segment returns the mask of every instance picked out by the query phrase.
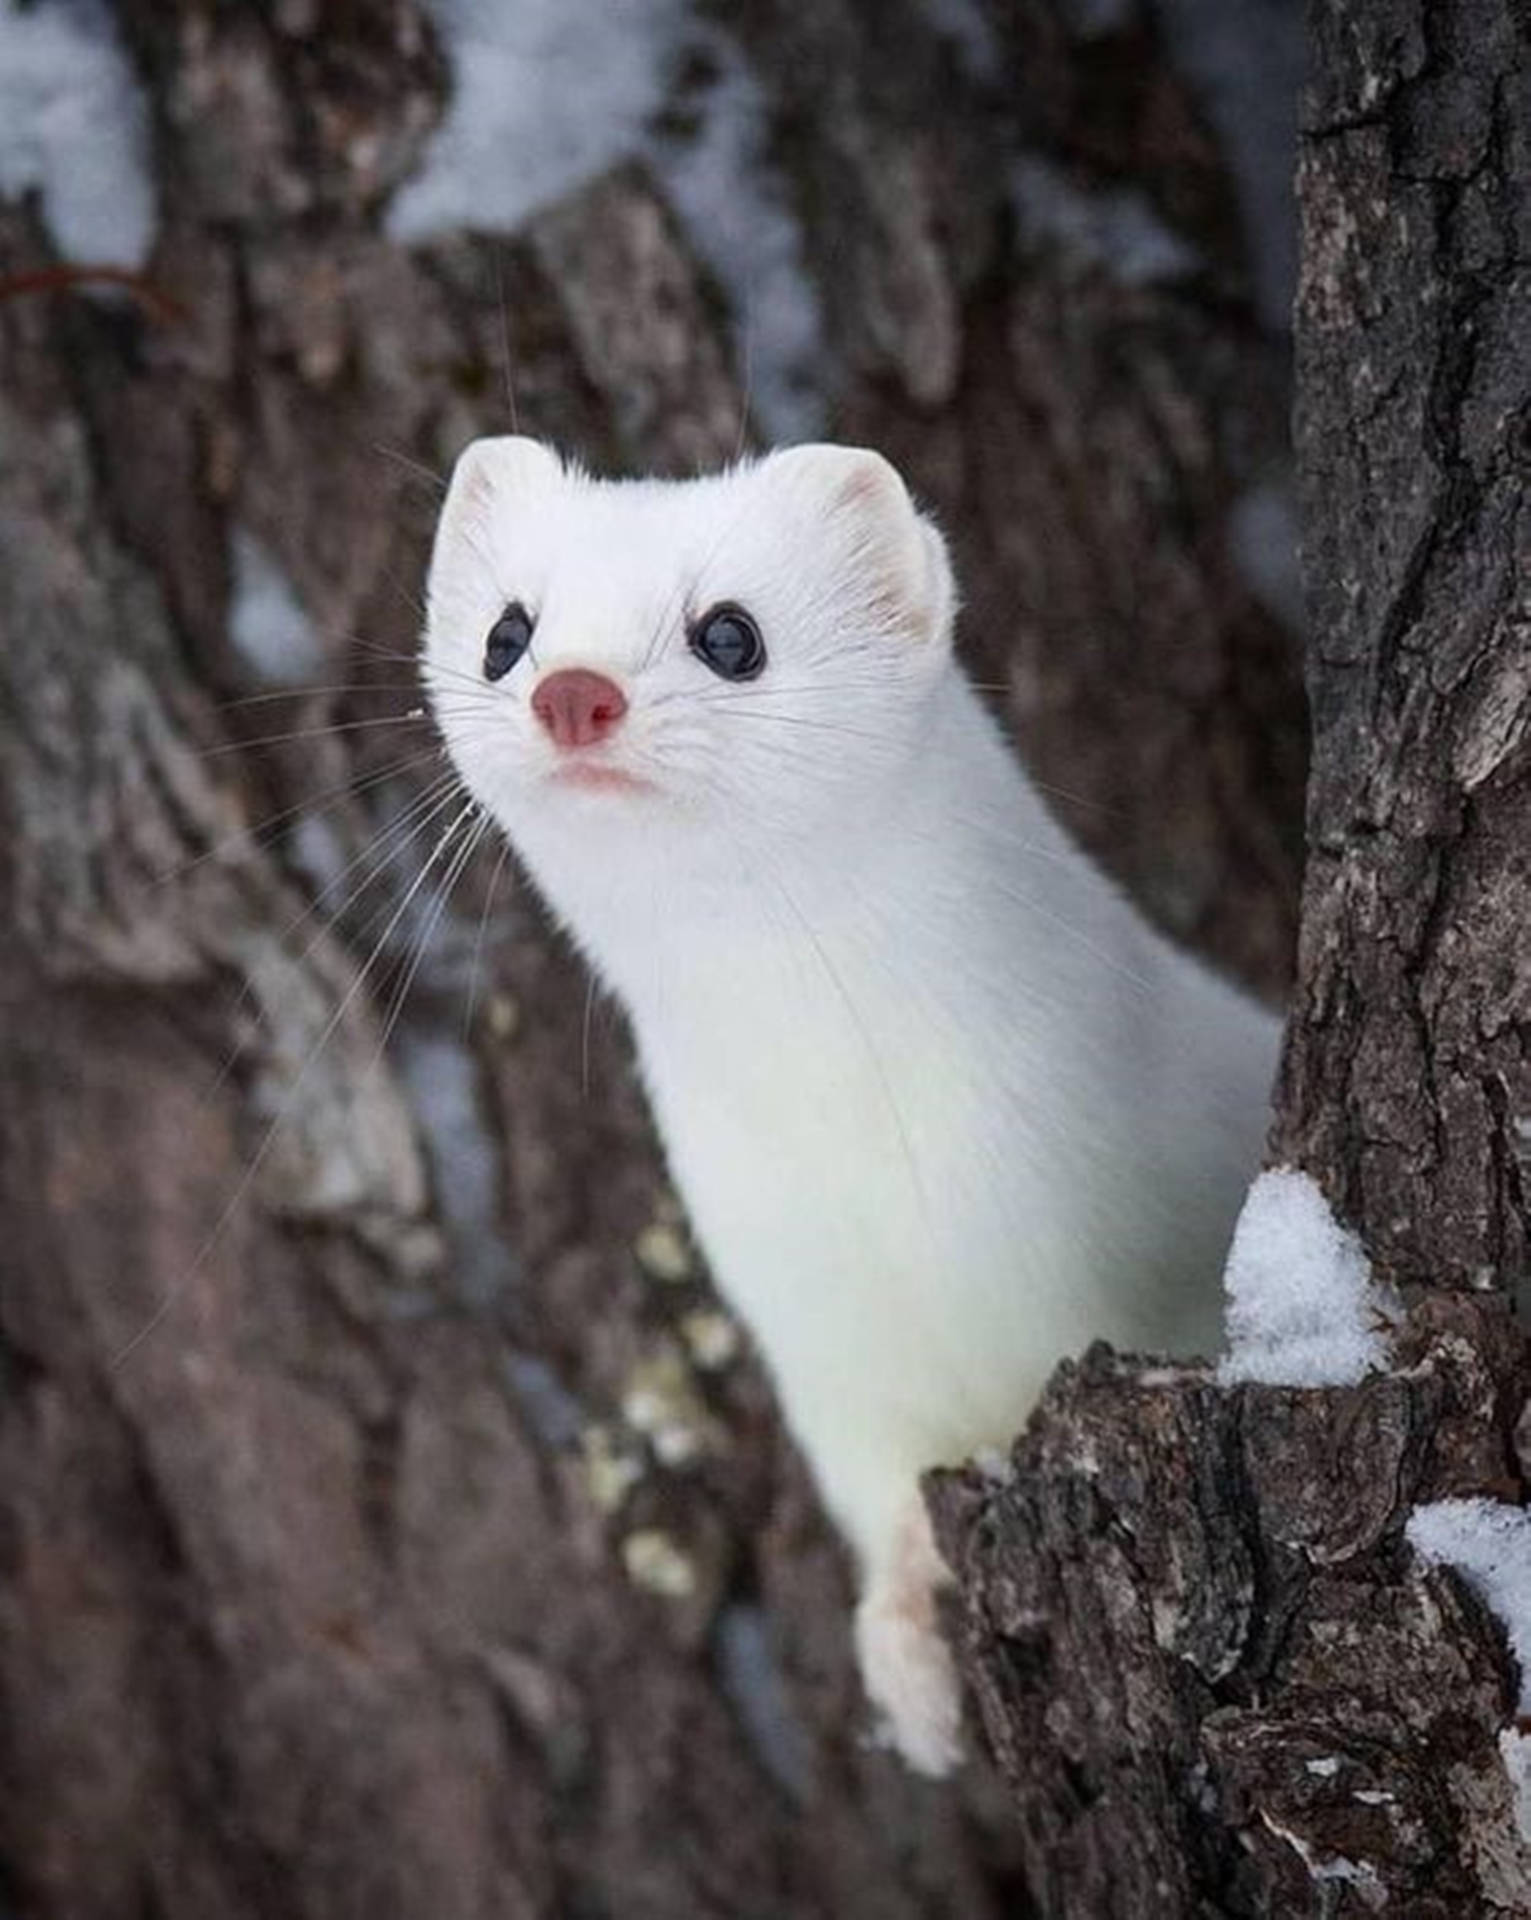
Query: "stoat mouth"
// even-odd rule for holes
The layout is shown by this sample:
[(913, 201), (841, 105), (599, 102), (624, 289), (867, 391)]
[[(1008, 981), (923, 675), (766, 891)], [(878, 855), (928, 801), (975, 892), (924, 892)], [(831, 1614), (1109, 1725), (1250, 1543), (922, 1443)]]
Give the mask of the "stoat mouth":
[(585, 791), (650, 792), (655, 790), (654, 783), (620, 767), (595, 761), (576, 759), (555, 765), (547, 778), (562, 787)]

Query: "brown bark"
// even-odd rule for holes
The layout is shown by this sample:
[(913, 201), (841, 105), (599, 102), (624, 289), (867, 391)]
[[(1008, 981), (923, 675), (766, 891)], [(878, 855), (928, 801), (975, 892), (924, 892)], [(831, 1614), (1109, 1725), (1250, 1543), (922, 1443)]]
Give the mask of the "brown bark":
[[(313, 902), (323, 880), (426, 789), (428, 734), (405, 718), (418, 585), (442, 468), (470, 433), (504, 429), (507, 362), (520, 424), (614, 470), (684, 471), (734, 451), (744, 399), (742, 354), (691, 235), (643, 167), (621, 167), (504, 235), (395, 246), (379, 222), (443, 105), (449, 67), (417, 6), (306, 9), (121, 0), (119, 15), (151, 105), (161, 225), (146, 277), (180, 318), (60, 286), (0, 300), (0, 1519), (0, 1888), (24, 1920), (562, 1914), (908, 1916), (1026, 1911), (1013, 1832), (991, 1781), (933, 1790), (867, 1746), (847, 1644), (847, 1574), (748, 1357), (709, 1369), (691, 1358), (706, 1279), (677, 1265), (670, 1203), (621, 1037), (523, 891), (479, 860), (431, 939), (385, 1056), (379, 1042), (423, 922), (407, 912), (367, 966), (423, 855)], [(718, 7), (759, 77), (825, 327), (816, 396), (827, 433), (876, 441), (902, 461), (958, 539), (967, 588), (964, 642), (1072, 819), (1171, 927), (1278, 991), (1290, 940), (1301, 751), (1291, 638), (1230, 559), (1236, 503), (1281, 477), (1282, 350), (1257, 325), (1225, 163), (1143, 14), (1126, 5), (1103, 28), (1064, 6), (993, 7), (986, 74), (913, 4)], [(254, 536), (292, 582), (323, 648), (314, 685), (271, 703), (229, 636), (236, 533)], [(1173, 271), (1127, 274), (1056, 215), (1060, 181), (1074, 209), (1116, 209), (1127, 186), (1185, 249)], [(36, 210), (0, 208), (0, 276), (54, 274)], [(634, 1390), (696, 1449), (665, 1464)], [(463, 1011), (481, 914), (488, 920), (469, 1032)]]
[(1298, 423), (1314, 730), (1302, 936), (1272, 1155), (1309, 1171), (1415, 1306), (1386, 1370), (1348, 1388), (1219, 1387), (1211, 1373), (1094, 1356), (1061, 1371), (999, 1482), (973, 1472), (935, 1477), (931, 1503), (961, 1588), (956, 1629), (976, 1701), (1016, 1800), (1033, 1899), (1052, 1915), (1480, 1915), (1531, 1912), (1531, 1853), (1499, 1747), (1520, 1693), (1503, 1630), (1454, 1576), (1422, 1565), (1403, 1538), (1414, 1505), (1451, 1494), (1521, 1502), (1528, 1351), (1508, 1301), (1527, 1279), (1527, 1137), (1531, 1130), (1531, 775), (1523, 490), (1531, 302), (1524, 268), (1531, 28), (1511, 5), (1313, 2), (1300, 175), (1303, 256), (1297, 313)]

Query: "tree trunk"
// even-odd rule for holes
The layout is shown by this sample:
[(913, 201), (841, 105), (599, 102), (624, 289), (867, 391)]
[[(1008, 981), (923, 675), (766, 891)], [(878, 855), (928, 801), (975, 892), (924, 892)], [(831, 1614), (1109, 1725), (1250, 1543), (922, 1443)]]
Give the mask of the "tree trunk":
[(1222, 1387), (1207, 1371), (1128, 1363), (1100, 1351), (1061, 1371), (1002, 1479), (943, 1474), (931, 1489), (944, 1547), (961, 1576), (960, 1631), (966, 1669), (1017, 1804), (1032, 1897), (1049, 1916), (1531, 1913), (1531, 1854), (1515, 1673), (1502, 1627), (1452, 1574), (1426, 1567), (1403, 1538), (1415, 1505), (1451, 1495), (1523, 1499), (1522, 1421), (1531, 1375), (1508, 1299), (1527, 1281), (1531, 1120), (1531, 632), (1526, 613), (1525, 430), (1531, 414), (1525, 184), (1531, 152), (1531, 27), (1510, 4), (1313, 1), (1301, 149), (1302, 263), (1297, 313), (1297, 406), (1314, 736), (1299, 964), (1271, 1151), (1316, 1178), (1383, 1273), (1416, 1301), (1386, 1369), (1349, 1388)]
[(1285, 1065), (1276, 1151), (1314, 1171), (1398, 1279), (1439, 1286), (1514, 1289), (1528, 1277), (1528, 1195), (1521, 1171), (1531, 1154), (1531, 613), (1527, 600), (1531, 394), (1524, 347), (1531, 310), (1525, 267), (1531, 151), (1531, 36), (1518, 9), (1490, 6), (1370, 9), (1360, 30), (1341, 8), (1315, 8), (1301, 179), (1306, 254), (1299, 308), (1297, 424), (1312, 634), (1307, 675), (1314, 727), (1301, 969)]
[[(439, 475), (468, 436), (518, 423), (611, 470), (687, 471), (778, 430), (871, 440), (898, 458), (956, 538), (966, 590), (963, 643), (1070, 822), (1169, 927), (1274, 995), (1285, 983), (1300, 853), (1301, 705), (1282, 561), (1284, 338), (1268, 317), (1275, 266), (1248, 241), (1252, 160), (1230, 171), (1228, 95), (1198, 89), (1196, 9), (1038, 0), (945, 8), (898, 0), (719, 5), (676, 28), (630, 148), (500, 230), (396, 238), (388, 220), (465, 75), (416, 0), (367, 8), (118, 0), (115, 16), (144, 100), (159, 224), (138, 300), (59, 275), (46, 205), (0, 203), (0, 1643), (0, 1901), (24, 1920), (522, 1916), (982, 1916), (1050, 1906), (1014, 1740), (989, 1716), (1025, 1811), (1020, 1834), (992, 1778), (932, 1789), (868, 1746), (848, 1649), (848, 1579), (760, 1379), (692, 1263), (617, 1030), (525, 892), (485, 853), (438, 898), (438, 766), (408, 666)], [(1443, 1380), (1374, 1390), (1375, 1458), (1417, 1461), (1436, 1402), (1477, 1406), (1513, 1369), (1491, 1338)], [(772, 234), (799, 264), (781, 284), (806, 314), (793, 357), (750, 275)], [(1060, 1421), (1097, 1399), (1137, 1416), (1151, 1390), (1100, 1362), (1061, 1389)], [(1205, 1383), (1182, 1442), (1201, 1477), (1238, 1418)], [(745, 247), (708, 187), (736, 139)], [(982, 1575), (969, 1579), (973, 1674), (985, 1694)], [(603, 107), (572, 91), (562, 109), (581, 138)], [(1475, 1685), (1503, 1665), (1480, 1621)], [(1255, 1539), (1241, 1514), (1208, 1539)]]

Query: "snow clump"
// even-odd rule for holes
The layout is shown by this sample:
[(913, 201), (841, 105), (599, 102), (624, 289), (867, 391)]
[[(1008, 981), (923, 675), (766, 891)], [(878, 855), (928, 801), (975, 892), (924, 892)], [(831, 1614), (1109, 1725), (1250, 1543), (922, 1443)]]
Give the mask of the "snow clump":
[(1262, 1172), (1252, 1184), (1236, 1226), (1224, 1276), (1229, 1346), (1218, 1372), (1223, 1384), (1249, 1382), (1302, 1387), (1351, 1386), (1385, 1363), (1387, 1328), (1402, 1312), (1392, 1292), (1374, 1283), (1360, 1240), (1336, 1220), (1321, 1190), (1308, 1175), (1289, 1168)]

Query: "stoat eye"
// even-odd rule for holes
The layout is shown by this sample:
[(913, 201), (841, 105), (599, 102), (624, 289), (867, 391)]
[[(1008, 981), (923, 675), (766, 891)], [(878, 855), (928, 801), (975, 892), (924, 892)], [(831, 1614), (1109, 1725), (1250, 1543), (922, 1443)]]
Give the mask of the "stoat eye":
[(511, 602), (490, 628), (486, 641), (483, 668), (485, 678), (492, 682), (500, 679), (512, 669), (529, 647), (533, 630), (533, 619), (519, 602)]
[(721, 603), (708, 611), (693, 625), (689, 637), (690, 649), (719, 677), (733, 681), (749, 680), (760, 675), (766, 664), (766, 648), (755, 621), (747, 611), (734, 603)]

